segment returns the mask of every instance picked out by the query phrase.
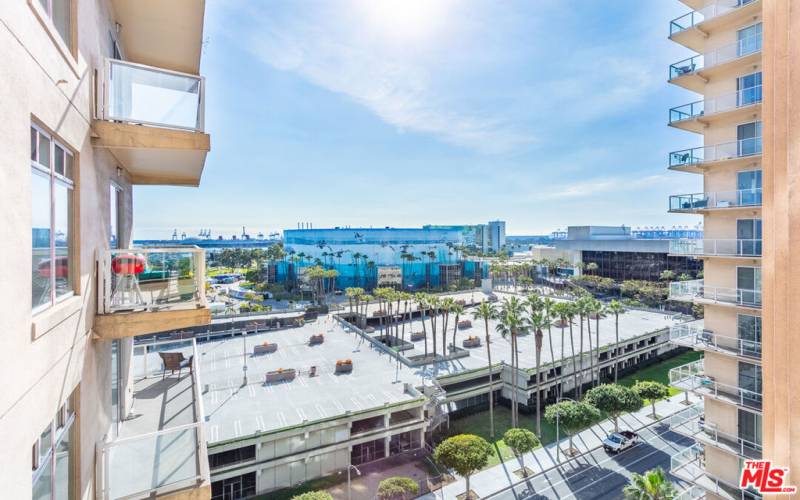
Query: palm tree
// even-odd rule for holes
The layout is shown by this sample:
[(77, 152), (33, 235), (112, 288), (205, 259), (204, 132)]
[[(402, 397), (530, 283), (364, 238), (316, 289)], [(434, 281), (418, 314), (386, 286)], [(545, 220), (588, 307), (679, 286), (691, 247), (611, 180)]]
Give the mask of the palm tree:
[(542, 299), (542, 309), (545, 313), (549, 320), (547, 325), (548, 331), (549, 348), (551, 356), (551, 362), (555, 368), (555, 359), (553, 350), (552, 327), (552, 321), (554, 317), (554, 313), (553, 309), (556, 303), (551, 299), (547, 297)]
[(541, 399), (540, 395), (541, 383), (540, 366), (543, 335), (542, 329), (550, 324), (550, 319), (546, 312), (530, 307), (530, 315), (528, 319), (528, 326), (534, 331), (535, 337), (535, 357), (536, 369), (535, 373), (536, 381), (536, 421), (537, 435), (541, 435), (541, 418), (540, 411)]
[(414, 293), (413, 299), (417, 306), (417, 308), (420, 312), (420, 316), (423, 330), (424, 337), (424, 352), (426, 359), (428, 355), (428, 341), (425, 322), (425, 314), (428, 307), (428, 302), (427, 295), (421, 292)]
[(576, 398), (579, 390), (578, 381), (578, 371), (576, 363), (576, 358), (574, 342), (573, 323), (574, 317), (576, 316), (577, 312), (576, 304), (570, 303), (566, 303), (565, 316), (568, 322), (570, 333), (570, 339), (572, 359), (572, 364), (574, 384), (574, 394)]
[(524, 302), (517, 297), (513, 297), (504, 299), (499, 316), (500, 323), (497, 325), (496, 329), (503, 337), (510, 336), (512, 373), (512, 427), (518, 427), (518, 398), (517, 393), (518, 365), (517, 336), (525, 330), (526, 322), (523, 316), (524, 312)]
[(454, 321), (453, 340), (453, 345), (455, 349), (456, 343), (456, 336), (458, 328), (458, 324), (460, 315), (464, 313), (464, 306), (455, 302), (451, 307), (451, 313), (455, 315)]
[[(600, 384), (600, 370), (599, 366), (600, 346), (600, 339), (599, 330), (600, 320), (604, 313), (604, 308), (602, 303), (596, 299), (592, 299), (590, 303), (590, 317), (594, 316), (596, 326), (595, 330), (596, 342), (595, 344), (598, 368), (597, 371), (597, 384)], [(592, 382), (594, 382), (594, 376), (592, 371)], [(594, 364), (594, 357), (592, 357), (592, 361)], [(590, 344), (591, 342), (591, 335), (590, 337)], [(590, 352), (591, 350), (591, 343), (590, 345)]]
[(632, 473), (629, 485), (623, 489), (624, 497), (630, 500), (671, 500), (677, 496), (677, 492), (675, 486), (667, 480), (666, 475), (663, 469), (659, 467), (648, 471), (643, 475)]
[(609, 314), (614, 314), (615, 318), (615, 344), (614, 349), (615, 355), (614, 360), (614, 383), (618, 383), (618, 359), (619, 353), (617, 352), (619, 344), (619, 315), (625, 313), (625, 309), (620, 302), (616, 300), (612, 300), (605, 310)]
[[(441, 300), (441, 310), (443, 314), (442, 337), (442, 343), (443, 355), (447, 357), (446, 337), (447, 333), (447, 329), (449, 321), (449, 317), (453, 307), (455, 304), (455, 300), (451, 297), (447, 297)], [(453, 347), (455, 350), (455, 345)]]
[(559, 318), (559, 324), (561, 332), (560, 340), (561, 350), (561, 375), (559, 378), (559, 400), (563, 395), (563, 382), (564, 374), (565, 356), (564, 349), (565, 351), (564, 337), (565, 329), (567, 322), (567, 317), (569, 310), (570, 304), (563, 302), (559, 302), (554, 305), (552, 309), (553, 310), (553, 314)]
[(580, 386), (577, 386), (575, 396), (579, 400), (582, 393), (582, 388), (584, 381), (583, 352), (583, 347), (584, 333), (583, 324), (584, 318), (588, 318), (588, 299), (585, 297), (581, 297), (574, 303), (575, 309), (579, 318), (579, 360), (580, 382)]
[(497, 311), (494, 305), (484, 300), (477, 307), (473, 312), (473, 317), (476, 321), (483, 318), (485, 326), (485, 338), (489, 371), (489, 396), (490, 418), (490, 437), (495, 438), (493, 411), (493, 380), (491, 354), (489, 330), (489, 320), (497, 318)]
[[(437, 355), (437, 342), (436, 319), (438, 314), (441, 307), (441, 299), (435, 296), (431, 295), (429, 298), (428, 303), (430, 312), (433, 346), (433, 353), (435, 359)], [(446, 347), (447, 346), (443, 345), (443, 351), (446, 356)]]

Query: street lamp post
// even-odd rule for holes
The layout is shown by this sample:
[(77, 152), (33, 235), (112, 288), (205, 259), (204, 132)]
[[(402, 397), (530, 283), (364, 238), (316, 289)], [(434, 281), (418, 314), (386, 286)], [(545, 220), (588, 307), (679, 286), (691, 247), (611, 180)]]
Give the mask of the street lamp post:
[(356, 474), (360, 476), (361, 474), (360, 470), (355, 466), (351, 464), (349, 464), (347, 468), (347, 482), (348, 500), (352, 500), (351, 487), (351, 469), (355, 470)]
[[(556, 410), (556, 447), (557, 461), (556, 459), (557, 464), (560, 464), (560, 445), (559, 426), (560, 412)], [(572, 401), (578, 403), (574, 399), (566, 397), (558, 397), (556, 403), (560, 403), (562, 401), (567, 400)]]

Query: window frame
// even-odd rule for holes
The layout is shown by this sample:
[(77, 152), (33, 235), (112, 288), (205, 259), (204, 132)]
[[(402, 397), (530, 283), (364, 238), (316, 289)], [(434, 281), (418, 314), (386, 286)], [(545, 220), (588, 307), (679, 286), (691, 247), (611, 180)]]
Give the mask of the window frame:
[(49, 448), (44, 455), (41, 454), (42, 440), (38, 436), (32, 447), (32, 487), (39, 481), (46, 470), (50, 467), (50, 499), (56, 499), (57, 468), (56, 451), (61, 442), (68, 436), (71, 440), (70, 455), (69, 460), (76, 460), (75, 448), (71, 447), (76, 445), (76, 434), (69, 435), (75, 429), (76, 413), (74, 409), (74, 392), (59, 409), (49, 423), (50, 431), (50, 442), (46, 444)]
[[(35, 122), (30, 122), (30, 132), (36, 131), (35, 154), (32, 150), (30, 160), (31, 176), (38, 175), (44, 177), (48, 180), (49, 197), (49, 238), (50, 282), (49, 301), (34, 306), (32, 301), (31, 310), (34, 315), (51, 308), (57, 304), (77, 295), (76, 276), (77, 243), (75, 218), (76, 208), (77, 184), (75, 180), (77, 172), (77, 160), (75, 152), (51, 133)], [(56, 186), (66, 187), (70, 195), (68, 216), (69, 232), (67, 240), (67, 245), (69, 273), (68, 281), (70, 290), (66, 293), (57, 296), (56, 283), (56, 243), (55, 239), (56, 209)], [(40, 136), (46, 137), (49, 142), (49, 165), (45, 166), (39, 162), (41, 153)], [(55, 155), (57, 146), (62, 150), (64, 157), (64, 174), (57, 173)], [(71, 157), (71, 166), (67, 172), (67, 157)], [(31, 197), (31, 204), (35, 203)]]
[(67, 0), (69, 12), (69, 27), (70, 41), (68, 44), (55, 25), (51, 15), (52, 9), (52, 0), (46, 0), (47, 6), (42, 5), (42, 0), (27, 0), (28, 5), (35, 15), (38, 20), (49, 36), (59, 52), (68, 64), (73, 73), (76, 77), (80, 78), (80, 72), (78, 66), (78, 40), (77, 17), (77, 4), (78, 0)]

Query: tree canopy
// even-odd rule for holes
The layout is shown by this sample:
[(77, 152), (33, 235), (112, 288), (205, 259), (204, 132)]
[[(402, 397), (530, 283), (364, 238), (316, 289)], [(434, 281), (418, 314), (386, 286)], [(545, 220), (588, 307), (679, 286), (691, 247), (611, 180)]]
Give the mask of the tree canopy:
[(586, 402), (577, 402), (570, 400), (566, 400), (547, 406), (545, 413), (545, 419), (554, 424), (558, 418), (559, 423), (566, 431), (570, 435), (590, 425), (601, 418), (600, 411), (592, 405)]
[(333, 496), (325, 491), (311, 491), (294, 496), (291, 500), (333, 500)]
[(461, 434), (449, 438), (438, 445), (434, 451), (434, 459), (446, 467), (453, 469), (457, 473), (462, 476), (468, 476), (486, 466), (489, 458), (492, 453), (491, 445), (485, 440), (479, 436), (468, 434)]
[(524, 428), (511, 428), (506, 431), (503, 437), (503, 441), (511, 448), (515, 455), (520, 455), (531, 451), (540, 445), (540, 441), (534, 433)]
[(618, 418), (620, 414), (627, 412), (632, 412), (638, 410), (643, 404), (642, 398), (630, 388), (616, 384), (603, 384), (589, 390), (586, 395), (586, 401), (608, 415), (614, 422), (615, 426), (615, 430), (618, 430)]
[(399, 476), (395, 476), (382, 480), (379, 484), (376, 497), (380, 500), (401, 500), (413, 497), (417, 495), (419, 491), (419, 485), (411, 478)]

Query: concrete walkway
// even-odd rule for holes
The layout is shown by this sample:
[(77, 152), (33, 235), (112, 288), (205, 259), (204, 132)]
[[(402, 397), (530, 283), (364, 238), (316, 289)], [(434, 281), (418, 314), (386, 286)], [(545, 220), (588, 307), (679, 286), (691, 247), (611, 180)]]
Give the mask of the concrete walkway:
[[(514, 472), (521, 468), (518, 459), (513, 459), (486, 469), (471, 476), (470, 488), (482, 498), (515, 484), (521, 480)], [(573, 445), (582, 455), (602, 446), (602, 441), (609, 432), (613, 431), (613, 422), (606, 420), (575, 435), (573, 439)], [(542, 447), (524, 456), (524, 463), (535, 475), (556, 467), (556, 443)], [(620, 429), (637, 431), (658, 422), (652, 419), (652, 407), (648, 405), (636, 412), (623, 415), (619, 420)], [(656, 412), (659, 419), (663, 420), (687, 408), (684, 402), (686, 397), (684, 392), (656, 404)], [(456, 481), (447, 485), (443, 489), (418, 497), (425, 500), (446, 499), (454, 499), (466, 492), (466, 484), (463, 478), (458, 477)], [(568, 438), (561, 438), (561, 466), (569, 459), (564, 452), (568, 447)], [(689, 399), (691, 404), (699, 402), (700, 398), (690, 394)]]

